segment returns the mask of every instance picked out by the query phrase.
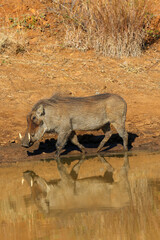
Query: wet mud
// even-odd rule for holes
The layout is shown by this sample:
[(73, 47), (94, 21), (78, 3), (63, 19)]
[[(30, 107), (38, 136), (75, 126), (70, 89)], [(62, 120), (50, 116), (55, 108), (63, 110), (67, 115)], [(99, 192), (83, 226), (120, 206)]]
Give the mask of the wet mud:
[[(11, 143), (8, 145), (0, 147), (0, 163), (8, 163), (17, 162), (32, 161), (47, 160), (45, 159), (51, 160), (55, 159), (56, 145), (55, 147), (56, 142), (56, 138), (47, 138), (42, 141), (36, 142), (31, 148), (26, 148), (22, 147), (20, 141), (17, 143)], [(80, 143), (85, 147), (86, 151), (86, 157), (91, 157), (96, 155), (98, 146), (102, 139), (103, 139), (104, 135), (83, 134), (78, 136)], [(121, 154), (124, 152), (123, 147), (123, 142), (121, 138), (120, 138), (118, 134), (113, 134), (109, 140), (105, 145), (100, 153), (103, 155)], [(151, 142), (137, 146), (133, 146), (135, 141), (138, 137), (138, 134), (128, 133), (129, 139), (128, 146), (128, 150), (129, 154), (136, 151), (159, 151), (159, 143)], [(80, 158), (82, 154), (80, 150), (75, 145), (68, 141), (61, 154), (61, 159), (68, 159), (69, 163), (71, 161), (70, 159), (77, 157)]]

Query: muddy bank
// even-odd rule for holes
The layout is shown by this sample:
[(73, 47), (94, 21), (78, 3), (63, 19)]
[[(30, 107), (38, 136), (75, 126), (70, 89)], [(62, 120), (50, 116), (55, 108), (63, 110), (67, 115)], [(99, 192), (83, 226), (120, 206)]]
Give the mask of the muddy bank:
[[(56, 146), (55, 148), (56, 139), (52, 138), (50, 139), (43, 139), (43, 141), (35, 143), (32, 147), (28, 148), (23, 148), (20, 143), (11, 143), (0, 147), (0, 163), (11, 163), (29, 161), (52, 160), (55, 158), (55, 154)], [(141, 140), (137, 141), (138, 135), (129, 133), (129, 154), (139, 151), (160, 151), (160, 137)], [(97, 154), (96, 151), (99, 143), (102, 139), (104, 135), (95, 135), (90, 134), (84, 135), (79, 136), (80, 141), (86, 148), (87, 154), (86, 152), (86, 157), (94, 156)], [(123, 149), (122, 140), (117, 134), (113, 134), (109, 141), (105, 145), (101, 152), (102, 155), (109, 156), (113, 154), (123, 154)], [(63, 151), (61, 155), (61, 159), (65, 162), (65, 161), (69, 164), (76, 158), (80, 158), (81, 154), (80, 150), (74, 145), (72, 143), (68, 142)]]

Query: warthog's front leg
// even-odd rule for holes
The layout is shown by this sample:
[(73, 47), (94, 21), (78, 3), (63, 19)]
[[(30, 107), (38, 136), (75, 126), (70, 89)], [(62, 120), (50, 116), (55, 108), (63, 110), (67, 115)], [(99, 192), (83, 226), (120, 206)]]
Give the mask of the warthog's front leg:
[(58, 137), (56, 145), (56, 150), (57, 148), (56, 155), (56, 160), (59, 161), (60, 161), (60, 154), (62, 149), (65, 145), (71, 133), (71, 130), (62, 130), (58, 135)]
[(80, 144), (77, 137), (76, 133), (73, 131), (70, 136), (70, 139), (73, 144), (77, 146), (78, 146), (81, 151), (84, 156), (86, 152), (85, 150), (85, 147)]

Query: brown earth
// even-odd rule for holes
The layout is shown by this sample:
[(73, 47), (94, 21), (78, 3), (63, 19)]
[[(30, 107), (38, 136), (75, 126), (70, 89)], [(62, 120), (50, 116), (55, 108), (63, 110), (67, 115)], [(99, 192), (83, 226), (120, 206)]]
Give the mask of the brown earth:
[[(130, 149), (135, 150), (135, 149), (160, 150), (160, 41), (158, 41), (148, 48), (141, 57), (133, 58), (123, 58), (119, 59), (100, 56), (92, 51), (82, 52), (71, 49), (64, 49), (57, 39), (63, 36), (63, 31), (51, 13), (52, 1), (26, 1), (25, 3), (19, 0), (13, 2), (12, 0), (2, 1), (0, 11), (0, 25), (2, 30), (0, 34), (0, 40), (6, 37), (5, 44), (0, 50), (0, 87), (1, 91), (0, 100), (0, 161), (13, 161), (28, 160), (44, 158), (52, 158), (54, 149), (51, 150), (51, 142), (41, 143), (41, 148), (33, 155), (27, 153), (26, 149), (21, 148), (18, 138), (19, 131), (24, 135), (26, 124), (26, 116), (33, 106), (39, 99), (48, 97), (57, 92), (74, 96), (87, 96), (95, 94), (108, 92), (119, 94), (126, 100), (128, 107), (126, 126), (129, 135)], [(11, 26), (12, 22), (8, 19), (13, 17), (23, 18), (23, 14), (37, 14), (45, 12), (46, 17), (37, 24), (34, 29), (25, 29), (17, 24), (15, 27)], [(112, 152), (122, 150), (121, 141), (115, 134), (108, 145)], [(81, 141), (86, 143), (88, 138), (92, 143), (97, 143), (99, 139), (92, 136), (88, 136)], [(87, 147), (89, 154), (93, 153), (97, 145)], [(159, 1), (155, 1), (154, 10), (158, 13)], [(31, 148), (31, 152), (39, 148), (39, 142)], [(50, 136), (46, 135), (44, 139), (56, 137), (54, 134)], [(79, 154), (75, 148), (72, 154)], [(102, 133), (94, 133), (98, 136)]]

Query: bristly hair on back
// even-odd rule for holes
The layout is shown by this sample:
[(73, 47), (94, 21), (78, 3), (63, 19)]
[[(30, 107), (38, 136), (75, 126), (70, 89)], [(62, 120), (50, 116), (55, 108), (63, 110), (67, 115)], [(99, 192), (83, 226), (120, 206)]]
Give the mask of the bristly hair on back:
[(83, 97), (74, 97), (66, 95), (62, 95), (62, 94), (57, 93), (53, 95), (48, 99), (42, 99), (37, 102), (32, 109), (34, 111), (36, 111), (41, 103), (44, 106), (52, 106), (56, 104), (65, 102), (66, 103), (71, 104), (75, 104), (83, 102), (91, 102), (97, 100), (95, 101), (105, 100), (105, 99), (110, 97), (116, 94), (107, 93), (103, 94), (99, 94), (91, 96)]
[(50, 106), (48, 105), (52, 106), (53, 104), (57, 104), (57, 100), (53, 98), (48, 98), (50, 99), (42, 99), (40, 100), (33, 106), (32, 111), (36, 111), (39, 107), (41, 105), (43, 105), (45, 107), (46, 106)]

